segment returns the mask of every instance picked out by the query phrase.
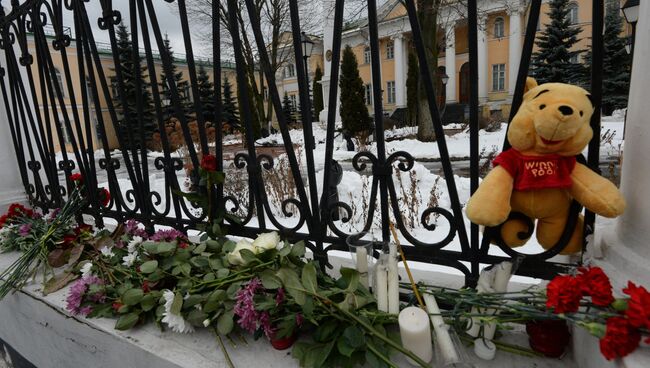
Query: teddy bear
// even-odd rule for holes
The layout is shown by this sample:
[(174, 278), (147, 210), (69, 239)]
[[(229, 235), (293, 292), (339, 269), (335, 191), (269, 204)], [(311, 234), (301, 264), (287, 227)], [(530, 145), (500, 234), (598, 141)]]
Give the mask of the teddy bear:
[[(508, 219), (511, 212), (518, 212), (536, 221), (536, 236), (539, 243), (544, 249), (550, 249), (559, 241), (568, 220), (570, 205), (574, 199), (589, 210), (601, 216), (612, 218), (622, 214), (625, 208), (625, 201), (615, 185), (576, 160), (576, 155), (580, 154), (592, 138), (593, 133), (589, 123), (594, 109), (589, 92), (579, 87), (561, 83), (549, 83), (538, 85), (534, 78), (528, 78), (522, 103), (511, 123), (507, 135), (511, 147), (498, 155), (493, 162), (493, 167), (467, 203), (466, 214), (473, 223), (491, 227), (501, 226), (500, 233), (504, 243), (510, 247), (519, 247), (529, 240), (518, 237), (526, 227), (524, 219)], [(583, 222), (580, 216), (568, 243), (560, 254), (572, 254), (581, 251)]]

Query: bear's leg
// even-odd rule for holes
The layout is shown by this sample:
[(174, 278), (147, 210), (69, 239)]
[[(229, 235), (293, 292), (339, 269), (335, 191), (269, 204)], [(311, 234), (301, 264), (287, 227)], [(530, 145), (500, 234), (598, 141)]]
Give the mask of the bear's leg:
[(505, 243), (507, 245), (512, 248), (519, 247), (525, 244), (531, 236), (525, 236), (529, 230), (532, 235), (533, 229), (529, 229), (529, 227), (526, 222), (522, 219), (511, 218), (502, 224), (500, 229), (501, 237)]
[[(553, 247), (559, 241), (568, 220), (568, 208), (567, 211), (562, 211), (556, 215), (538, 220), (536, 233), (538, 242), (547, 250)], [(575, 228), (569, 241), (564, 249), (559, 254), (568, 255), (578, 253), (582, 248), (582, 240), (583, 220), (580, 214)]]

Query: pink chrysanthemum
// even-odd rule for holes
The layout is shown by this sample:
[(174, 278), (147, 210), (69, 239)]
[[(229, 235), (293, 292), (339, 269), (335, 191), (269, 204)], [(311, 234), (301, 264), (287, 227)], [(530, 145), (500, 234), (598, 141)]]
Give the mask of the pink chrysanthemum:
[(148, 236), (147, 232), (143, 229), (139, 227), (140, 223), (135, 220), (131, 219), (124, 224), (125, 226), (125, 233), (132, 236), (139, 236), (143, 238), (147, 240)]
[(234, 310), (235, 315), (239, 317), (238, 322), (239, 326), (250, 333), (254, 333), (257, 329), (260, 316), (259, 312), (256, 312), (253, 298), (255, 294), (262, 286), (261, 280), (258, 278), (254, 278), (246, 284), (247, 285), (237, 292)]
[(159, 230), (150, 237), (150, 240), (155, 241), (174, 241), (179, 239), (186, 240), (186, 235), (179, 231), (175, 229), (166, 229), (164, 230)]
[[(66, 299), (67, 304), (66, 309), (75, 315), (82, 314), (80, 315), (87, 316), (92, 310), (91, 306), (82, 306), (86, 292), (87, 292), (90, 285), (103, 285), (103, 281), (97, 277), (90, 275), (77, 280), (72, 285), (69, 291), (68, 297)], [(89, 299), (94, 302), (102, 302), (106, 299), (103, 293), (95, 293), (89, 296)]]

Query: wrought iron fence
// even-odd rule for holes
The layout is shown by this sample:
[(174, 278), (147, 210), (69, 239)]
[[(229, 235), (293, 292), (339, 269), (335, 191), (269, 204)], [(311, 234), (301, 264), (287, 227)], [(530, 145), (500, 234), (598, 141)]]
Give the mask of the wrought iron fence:
[[(158, 2), (151, 0), (130, 0), (128, 15), (115, 10), (111, 0), (100, 0), (102, 13), (99, 19), (89, 19), (86, 0), (12, 0), (8, 11), (0, 13), (0, 47), (4, 52), (0, 84), (8, 118), (12, 138), (23, 184), (31, 202), (44, 210), (59, 207), (72, 186), (68, 176), (78, 170), (92, 188), (98, 185), (98, 175), (105, 175), (113, 198), (104, 206), (92, 190), (86, 214), (93, 216), (99, 227), (107, 217), (121, 222), (134, 217), (152, 231), (154, 225), (166, 225), (187, 231), (204, 222), (206, 217), (176, 192), (183, 189), (182, 177), (195, 175), (182, 159), (173, 155), (163, 116), (161, 82), (166, 82), (187, 151), (187, 165), (198, 168), (202, 153), (213, 153), (218, 159), (218, 170), (224, 170), (223, 133), (218, 123), (210, 143), (204, 114), (196, 114), (197, 142), (193, 141), (189, 118), (181, 108), (181, 95), (172, 72), (174, 59), (166, 50), (157, 12)], [(288, 224), (271, 211), (264, 175), (275, 170), (273, 156), (257, 153), (250, 109), (241, 108), (247, 150), (234, 155), (234, 169), (246, 173), (247, 193), (242, 199), (218, 185), (213, 200), (227, 204), (228, 211), (243, 215), (242, 224), (230, 223), (234, 235), (251, 236), (273, 228), (290, 240), (305, 240), (317, 259), (326, 265), (328, 252), (347, 249), (345, 239), (349, 234), (340, 226), (354, 215), (350, 203), (329, 201), (336, 113), (331, 107), (328, 111), (323, 180), (317, 180), (309, 92), (303, 60), (298, 1), (289, 0), (291, 31), (299, 91), (306, 165), (301, 165), (289, 131), (289, 123), (283, 113), (276, 114), (288, 162), (289, 175), (295, 196), (281, 199), (282, 216), (293, 220)], [(390, 239), (390, 221), (411, 246), (404, 248), (408, 259), (453, 267), (465, 274), (467, 285), (475, 285), (481, 264), (491, 264), (506, 258), (487, 253), (491, 240), (499, 242), (494, 229), (487, 229), (481, 241), (479, 226), (472, 224), (467, 232), (455, 180), (445, 180), (450, 199), (450, 208), (428, 207), (419, 219), (424, 228), (433, 232), (437, 227), (427, 219), (434, 214), (449, 222), (448, 233), (437, 243), (413, 235), (404, 223), (393, 178), (397, 171), (410, 172), (416, 160), (405, 150), (387, 154), (384, 137), (377, 7), (376, 0), (369, 0), (367, 8), (375, 121), (376, 153), (360, 152), (352, 159), (353, 169), (361, 171), (371, 164), (371, 187), (363, 229), (369, 229), (377, 212), (384, 241)], [(232, 41), (240, 106), (248, 106), (246, 61), (242, 48), (241, 31), (235, 9), (245, 5), (259, 55), (256, 61), (263, 74), (275, 112), (282, 112), (282, 102), (253, 0), (212, 2), (212, 60), (221, 60), (221, 10), (227, 10), (227, 30)], [(470, 168), (471, 192), (477, 189), (479, 178), (477, 0), (467, 2), (470, 80)], [(433, 81), (431, 77), (414, 0), (404, 2), (433, 122), (445, 178), (455, 177), (437, 107)], [(589, 147), (588, 164), (597, 171), (599, 145), (602, 55), (603, 0), (593, 0), (592, 44), (593, 58), (591, 91), (596, 109), (590, 125), (596, 134)], [(548, 278), (572, 265), (549, 262), (567, 243), (581, 208), (574, 202), (563, 237), (554, 247), (539, 254), (522, 254), (500, 243), (501, 250), (521, 261), (517, 274)], [(520, 106), (540, 12), (541, 0), (529, 1), (527, 24), (510, 119)], [(134, 68), (136, 101), (126, 101), (125, 90), (125, 68), (117, 52), (116, 26), (122, 22), (131, 29), (133, 64), (144, 58), (144, 69)], [(150, 166), (146, 150), (133, 142), (145, 142), (143, 123), (143, 91), (151, 92), (163, 154)], [(192, 96), (199, 96), (196, 65), (185, 0), (165, 0), (173, 4), (179, 14)], [(338, 86), (345, 0), (335, 0), (330, 85)], [(211, 109), (217, 123), (222, 121), (222, 63), (211, 63), (215, 94)], [(108, 38), (113, 51), (111, 71), (101, 61), (92, 25), (95, 21)], [(123, 134), (117, 134), (119, 151), (111, 151), (106, 131), (118, 131), (123, 120), (137, 122)], [(150, 174), (164, 175), (164, 189), (153, 189)], [(90, 118), (96, 119), (99, 141), (95, 147)], [(335, 106), (338, 88), (329, 88), (329, 106)], [(193, 99), (193, 111), (205, 111), (200, 98)], [(59, 60), (64, 71), (60, 83), (54, 61)], [(158, 81), (156, 62), (161, 63), (165, 81)], [(586, 229), (590, 230), (595, 216), (586, 212)], [(146, 71), (150, 81), (144, 85), (137, 76)], [(117, 96), (111, 94), (110, 76), (115, 78)], [(456, 237), (461, 250), (447, 249)], [(118, 171), (125, 170), (128, 181), (118, 179)], [(73, 92), (64, 97), (64, 88)], [(67, 29), (71, 25), (75, 39)]]

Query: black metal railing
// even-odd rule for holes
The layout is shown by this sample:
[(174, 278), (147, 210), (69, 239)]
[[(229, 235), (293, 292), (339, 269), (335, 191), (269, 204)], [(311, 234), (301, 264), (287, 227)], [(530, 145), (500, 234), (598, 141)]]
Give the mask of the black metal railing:
[[(244, 195), (227, 191), (228, 183), (216, 186), (213, 199), (243, 218), (241, 223), (231, 223), (231, 233), (248, 237), (274, 228), (291, 240), (305, 240), (317, 259), (326, 265), (328, 252), (347, 249), (345, 238), (350, 234), (342, 226), (354, 216), (351, 203), (330, 201), (336, 116), (335, 108), (328, 109), (322, 181), (318, 180), (309, 93), (301, 45), (301, 29), (298, 0), (288, 0), (303, 131), (305, 165), (294, 146), (280, 96), (259, 17), (252, 0), (212, 2), (212, 60), (222, 60), (222, 25), (226, 29), (234, 56), (245, 149), (235, 155), (231, 167), (224, 157), (222, 122), (222, 63), (211, 63), (215, 94), (210, 108), (215, 122), (205, 121), (205, 114), (186, 115), (173, 70), (174, 58), (166, 51), (158, 13), (159, 0), (130, 0), (127, 15), (114, 9), (111, 0), (100, 0), (101, 17), (90, 20), (87, 9), (90, 3), (82, 0), (12, 0), (8, 11), (0, 13), (0, 46), (5, 56), (1, 62), (2, 96), (6, 108), (9, 125), (22, 180), (31, 203), (45, 210), (60, 207), (72, 185), (68, 177), (79, 170), (92, 188), (100, 185), (99, 178), (104, 176), (113, 198), (105, 206), (92, 190), (87, 213), (102, 227), (105, 218), (139, 220), (151, 231), (155, 225), (165, 225), (188, 231), (205, 221), (205, 215), (177, 193), (184, 189), (183, 177), (193, 178), (203, 153), (213, 153), (218, 159), (218, 169), (246, 174)], [(414, 235), (404, 222), (395, 184), (396, 171), (410, 172), (416, 161), (407, 151), (385, 152), (379, 42), (376, 0), (369, 0), (367, 16), (372, 70), (376, 153), (360, 152), (352, 160), (353, 169), (361, 172), (371, 165), (370, 188), (362, 229), (369, 230), (378, 215), (383, 240), (390, 240), (390, 221), (409, 245), (404, 249), (408, 259), (454, 267), (465, 275), (467, 285), (475, 285), (481, 264), (491, 264), (507, 258), (488, 254), (490, 241), (499, 241), (490, 228), (481, 239), (479, 227), (473, 224), (467, 230), (436, 101), (436, 96), (414, 0), (404, 0), (423, 85), (426, 90), (451, 208), (430, 207), (420, 215), (420, 225), (433, 233), (437, 226), (429, 220), (434, 215), (448, 222), (448, 233), (436, 242)], [(286, 177), (295, 194), (281, 199), (281, 219), (270, 203), (268, 175), (277, 169), (272, 155), (258, 152), (254, 138), (252, 102), (248, 92), (250, 60), (244, 55), (242, 33), (236, 11), (246, 12), (252, 28), (246, 41), (255, 45), (258, 55), (251, 69), (261, 70), (277, 120), (288, 164)], [(470, 80), (470, 186), (473, 194), (479, 182), (479, 100), (478, 91), (477, 0), (467, 2)], [(602, 56), (603, 0), (593, 0), (593, 59), (591, 92), (596, 108), (591, 124), (595, 134), (589, 147), (588, 164), (597, 171), (599, 142)], [(539, 254), (522, 254), (501, 244), (507, 255), (521, 260), (517, 274), (548, 278), (573, 266), (548, 261), (565, 247), (581, 209), (574, 203), (564, 236), (554, 247)], [(521, 103), (542, 0), (533, 0), (528, 3), (526, 30), (510, 120)], [(331, 58), (329, 107), (336, 105), (343, 30), (344, 0), (335, 0)], [(168, 0), (179, 14), (192, 96), (200, 96), (196, 62), (185, 0)], [(162, 153), (153, 159), (139, 143), (147, 141), (144, 124), (147, 113), (143, 103), (150, 93)], [(118, 52), (117, 24), (126, 24), (131, 32), (132, 63), (144, 67), (127, 70)], [(185, 160), (177, 156), (164, 117), (165, 99), (169, 98), (186, 152)], [(99, 32), (113, 52), (110, 67), (100, 57)], [(134, 101), (129, 101), (125, 93), (128, 72), (136, 90)], [(204, 112), (206, 101), (195, 97), (191, 103), (191, 111)], [(164, 188), (154, 188), (151, 175), (164, 177)], [(113, 151), (107, 132), (116, 132), (118, 151)], [(595, 216), (586, 213), (586, 228), (590, 232)], [(447, 249), (455, 237), (460, 245), (460, 250)], [(117, 96), (111, 95), (112, 79), (116, 84)], [(166, 96), (160, 87), (164, 82), (169, 88)], [(131, 128), (123, 129), (123, 121), (132, 122)], [(138, 77), (146, 72), (148, 80)], [(92, 138), (94, 128), (99, 139)], [(162, 69), (164, 81), (158, 80)]]

